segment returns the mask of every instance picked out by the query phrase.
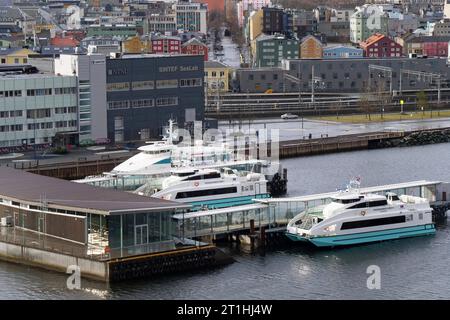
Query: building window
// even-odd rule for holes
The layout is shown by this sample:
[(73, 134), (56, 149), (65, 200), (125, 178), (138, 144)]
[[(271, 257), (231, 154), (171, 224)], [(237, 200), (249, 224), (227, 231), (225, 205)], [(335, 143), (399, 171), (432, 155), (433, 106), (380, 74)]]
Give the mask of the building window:
[(178, 88), (178, 80), (176, 79), (170, 79), (168, 80), (157, 80), (156, 83), (156, 88), (159, 89), (177, 88)]
[(130, 83), (128, 82), (123, 82), (119, 83), (113, 83), (107, 84), (107, 90), (108, 92), (117, 91), (129, 91), (130, 89)]
[(68, 126), (68, 122), (66, 121), (58, 121), (56, 122), (55, 123), (55, 128), (64, 128)]
[(202, 79), (198, 78), (195, 78), (191, 79), (181, 79), (180, 82), (180, 87), (201, 87), (202, 85)]
[(64, 88), (55, 88), (54, 93), (55, 91), (55, 95), (70, 94), (76, 94), (77, 92), (77, 88), (75, 87), (68, 87)]
[(108, 104), (108, 110), (124, 109), (128, 109), (129, 107), (129, 101), (125, 100), (126, 101), (109, 101)]
[(157, 98), (156, 101), (156, 105), (159, 106), (174, 106), (178, 105), (178, 97), (165, 97), (161, 98)]
[(137, 100), (131, 100), (130, 102), (130, 106), (133, 108), (142, 108), (153, 107), (154, 105), (154, 100), (152, 99), (141, 99)]
[(51, 115), (51, 110), (50, 108), (47, 108), (43, 109), (39, 109), (27, 110), (27, 118), (30, 119), (36, 119), (50, 117)]
[(134, 81), (136, 82), (132, 82), (132, 90), (143, 90), (154, 89), (154, 81)]

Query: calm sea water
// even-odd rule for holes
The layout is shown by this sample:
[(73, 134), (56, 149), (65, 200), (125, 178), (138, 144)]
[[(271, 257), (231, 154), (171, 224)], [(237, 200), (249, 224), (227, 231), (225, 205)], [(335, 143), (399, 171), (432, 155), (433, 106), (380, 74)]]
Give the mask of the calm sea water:
[[(344, 248), (319, 250), (307, 245), (287, 245), (257, 253), (244, 253), (232, 248), (223, 248), (232, 253), (237, 262), (222, 268), (111, 285), (82, 280), (82, 291), (67, 291), (65, 275), (24, 266), (0, 262), (0, 299), (223, 299), (297, 299), (301, 298), (322, 299), (342, 298), (361, 299), (391, 298), (432, 299), (450, 298), (450, 278), (447, 273), (450, 262), (450, 227), (444, 222), (439, 225), (435, 236), (408, 239)], [(450, 181), (450, 143), (426, 146), (353, 152), (291, 159), (282, 162), (289, 172), (289, 195), (300, 195), (332, 191), (345, 185), (352, 176), (361, 175), (363, 186), (368, 186), (424, 179)], [(381, 268), (381, 290), (368, 290), (366, 286), (366, 267), (375, 264)]]

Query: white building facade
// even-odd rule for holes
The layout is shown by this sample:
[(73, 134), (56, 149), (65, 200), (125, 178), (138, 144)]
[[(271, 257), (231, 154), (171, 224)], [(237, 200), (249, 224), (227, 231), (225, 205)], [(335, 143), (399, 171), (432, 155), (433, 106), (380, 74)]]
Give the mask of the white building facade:
[(106, 57), (102, 54), (75, 55), (63, 54), (55, 61), (55, 74), (76, 75), (78, 82), (79, 116), (79, 140), (80, 144), (87, 143), (98, 143), (107, 141), (106, 84)]
[(58, 134), (68, 138), (67, 143), (74, 143), (78, 134), (78, 112), (77, 81), (75, 76), (61, 76), (41, 74), (33, 74), (29, 75), (0, 75), (0, 147), (15, 147), (29, 145), (39, 145), (52, 143)]

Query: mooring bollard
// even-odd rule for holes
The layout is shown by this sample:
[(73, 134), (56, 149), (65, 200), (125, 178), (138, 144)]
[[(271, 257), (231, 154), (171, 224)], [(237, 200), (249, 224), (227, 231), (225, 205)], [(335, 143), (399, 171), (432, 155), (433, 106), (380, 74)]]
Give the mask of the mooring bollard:
[(260, 229), (260, 246), (265, 246), (266, 240), (266, 234), (265, 229), (266, 228), (262, 227)]
[(255, 232), (255, 223), (254, 219), (252, 219), (248, 222), (250, 222), (250, 233), (252, 236)]

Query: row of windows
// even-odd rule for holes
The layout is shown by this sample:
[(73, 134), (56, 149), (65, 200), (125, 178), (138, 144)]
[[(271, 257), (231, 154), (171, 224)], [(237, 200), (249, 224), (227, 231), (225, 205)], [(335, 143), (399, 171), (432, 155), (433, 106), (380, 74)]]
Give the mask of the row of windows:
[(77, 107), (58, 107), (56, 108), (55, 109), (55, 114), (62, 114), (73, 113), (77, 113)]
[(406, 220), (405, 216), (397, 216), (395, 217), (381, 218), (366, 220), (344, 222), (341, 227), (341, 230), (355, 229), (360, 228), (364, 228), (377, 226), (393, 224), (402, 223), (406, 222)]
[[(20, 59), (18, 58), (14, 58), (14, 64), (18, 64), (20, 63)], [(0, 63), (2, 64), (6, 64), (6, 58), (1, 58)], [(22, 63), (24, 64), (28, 63), (28, 59), (26, 58), (22, 58)]]
[[(218, 74), (216, 71), (212, 71), (211, 73), (211, 77), (217, 77), (217, 73)], [(220, 71), (219, 73), (219, 77), (223, 77), (225, 76), (225, 72), (224, 71)], [(205, 73), (206, 78), (207, 77), (209, 76), (209, 72), (207, 70)]]
[(8, 132), (23, 131), (23, 125), (21, 124), (16, 124), (12, 125), (4, 125), (0, 126), (0, 132)]
[[(384, 50), (378, 50), (378, 48), (371, 48), (370, 47), (369, 52), (376, 52), (381, 51), (386, 52), (388, 51), (387, 48), (381, 48)], [(400, 52), (401, 50), (401, 48), (397, 47), (391, 47), (390, 50), (392, 52), (396, 52), (394, 51)]]
[[(43, 109), (37, 109), (27, 110), (27, 118), (32, 119), (48, 117), (52, 116), (51, 115), (51, 110), (50, 108), (47, 108)], [(0, 111), (0, 118), (7, 118), (22, 117), (23, 115), (23, 110), (13, 110), (11, 111)], [(55, 114), (77, 113), (77, 107), (73, 106), (74, 107), (59, 107), (55, 108)]]
[(169, 79), (171, 80), (157, 80), (156, 83), (156, 88), (159, 89), (176, 88), (178, 87), (178, 80), (174, 79)]
[[(388, 56), (395, 57), (401, 57), (401, 54), (399, 53), (392, 53)], [(369, 53), (369, 55), (367, 56), (372, 57), (378, 57), (377, 53)]]
[(133, 108), (140, 108), (153, 107), (154, 105), (154, 100), (152, 99), (140, 99), (136, 100), (131, 100), (130, 102), (130, 106)]
[(44, 109), (39, 109), (27, 110), (27, 118), (30, 119), (37, 119), (42, 118), (51, 117), (51, 109), (49, 108), (42, 108)]
[[(139, 90), (162, 89), (166, 89), (182, 87), (197, 87), (203, 85), (201, 78), (191, 78), (189, 79), (174, 79), (151, 81), (152, 80), (144, 81), (137, 81), (131, 83), (131, 90), (135, 91)], [(121, 82), (119, 83), (113, 83), (107, 84), (107, 92), (120, 91), (130, 91), (130, 82)]]
[[(77, 120), (71, 120), (69, 121), (58, 121), (53, 124), (53, 122), (49, 122), (35, 123), (27, 124), (27, 129), (30, 130), (40, 130), (53, 129), (53, 127), (58, 128), (72, 127), (76, 127), (78, 123)], [(4, 125), (0, 126), (0, 132), (12, 132), (23, 131), (23, 124), (15, 124), (13, 125)]]
[(0, 111), (0, 118), (7, 118), (22, 117), (23, 113), (23, 111), (21, 110), (14, 110), (10, 111)]
[(203, 84), (202, 79), (198, 78), (193, 78), (195, 79), (181, 79), (180, 82), (180, 87), (201, 87)]
[(156, 106), (174, 106), (178, 105), (178, 97), (162, 97), (164, 98), (160, 98), (156, 99)]
[[(155, 99), (138, 99), (136, 100), (113, 101), (108, 102), (108, 109), (111, 110), (123, 109), (134, 108), (146, 108), (155, 106)], [(178, 97), (161, 97), (156, 99), (156, 106), (174, 106), (178, 105)]]
[(350, 209), (361, 208), (372, 207), (383, 206), (387, 205), (387, 200), (379, 200), (375, 201), (371, 201), (359, 203), (348, 208)]
[(55, 127), (58, 128), (75, 127), (77, 126), (77, 120), (72, 120), (68, 121), (59, 121), (55, 122)]
[(0, 98), (3, 97), (21, 97), (22, 95), (22, 91), (20, 90), (11, 90), (7, 91), (0, 91)]
[(132, 82), (132, 90), (141, 90), (154, 89), (154, 81), (135, 81), (137, 82)]
[(53, 123), (51, 122), (44, 122), (42, 123), (36, 123), (28, 124), (27, 126), (29, 131), (30, 130), (37, 130), (52, 129), (53, 127)]
[(176, 199), (180, 199), (197, 197), (210, 196), (235, 193), (237, 192), (237, 187), (227, 187), (225, 188), (212, 189), (204, 190), (200, 190), (181, 192), (177, 193), (176, 198)]
[[(42, 89), (27, 89), (27, 96), (39, 96), (52, 95), (53, 93), (53, 89), (51, 88), (46, 88)], [(77, 92), (77, 88), (75, 87), (66, 87), (62, 88), (55, 88), (54, 90), (54, 94), (56, 95), (69, 94), (76, 94)]]
[(339, 53), (333, 52), (325, 52), (324, 51), (323, 56), (333, 57), (340, 56), (349, 56), (362, 57), (363, 55), (363, 53), (361, 52), (343, 52)]

